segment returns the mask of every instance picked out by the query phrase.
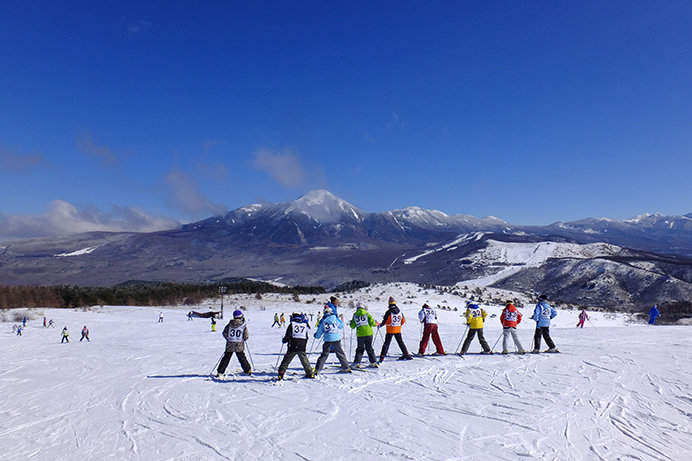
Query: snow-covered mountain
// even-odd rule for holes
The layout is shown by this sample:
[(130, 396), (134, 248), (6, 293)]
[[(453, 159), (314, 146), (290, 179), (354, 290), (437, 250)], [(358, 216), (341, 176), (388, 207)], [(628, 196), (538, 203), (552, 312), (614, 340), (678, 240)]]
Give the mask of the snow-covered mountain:
[(318, 189), (290, 202), (275, 204), (254, 204), (172, 230), (152, 233), (88, 233), (56, 239), (25, 240), (0, 245), (0, 280), (8, 284), (67, 284), (110, 285), (129, 280), (211, 281), (227, 277), (245, 277), (278, 280), (288, 284), (317, 284), (329, 287), (354, 279), (372, 282), (406, 281), (448, 285), (479, 278), (487, 284), (510, 286), (518, 290), (556, 292), (564, 301), (600, 305), (613, 301), (634, 305), (655, 300), (679, 300), (692, 298), (692, 215), (678, 216), (646, 215), (623, 221), (600, 218), (542, 226), (514, 226), (498, 218), (448, 214), (416, 207), (368, 214), (327, 191)]

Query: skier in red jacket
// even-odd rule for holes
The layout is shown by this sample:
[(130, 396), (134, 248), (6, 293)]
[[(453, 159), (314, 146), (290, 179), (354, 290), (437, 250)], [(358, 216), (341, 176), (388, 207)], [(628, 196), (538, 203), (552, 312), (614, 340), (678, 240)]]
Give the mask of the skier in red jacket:
[(503, 347), (502, 354), (508, 354), (508, 341), (511, 334), (518, 353), (522, 354), (526, 353), (519, 340), (516, 330), (517, 325), (522, 321), (522, 314), (517, 310), (512, 301), (508, 300), (504, 309), (500, 317), (503, 328)]

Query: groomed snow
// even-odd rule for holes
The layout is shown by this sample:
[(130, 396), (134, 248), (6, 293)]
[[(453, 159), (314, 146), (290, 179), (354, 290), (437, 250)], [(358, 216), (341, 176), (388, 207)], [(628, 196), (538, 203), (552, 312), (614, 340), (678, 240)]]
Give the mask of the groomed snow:
[[(274, 312), (317, 311), (319, 304), (297, 304), (287, 296), (265, 296), (264, 300), (226, 298), (226, 315), (241, 303), (246, 306), (251, 338), (248, 345), (256, 369), (252, 378), (239, 374), (221, 383), (208, 377), (224, 348), (220, 331), (228, 320), (220, 321), (215, 334), (206, 319), (186, 320), (187, 309), (163, 308), (165, 322), (157, 323), (160, 308), (103, 307), (90, 310), (41, 310), (56, 322), (56, 329), (44, 329), (39, 318), (30, 321), (21, 338), (11, 334), (12, 323), (0, 323), (0, 452), (3, 460), (209, 460), (224, 459), (321, 460), (358, 459), (505, 460), (528, 459), (573, 460), (692, 460), (691, 339), (688, 327), (630, 325), (625, 317), (594, 313), (586, 329), (575, 329), (576, 311), (560, 311), (551, 333), (562, 354), (425, 357), (403, 362), (395, 360), (399, 350), (395, 343), (380, 370), (341, 374), (329, 366), (319, 380), (303, 380), (297, 357), (289, 369), (287, 381), (277, 385), (273, 380), (284, 329), (270, 328)], [(395, 293), (408, 320), (403, 330), (407, 347), (415, 353), (420, 332), (415, 313), (431, 295)], [(458, 312), (438, 310), (443, 343), (450, 353), (458, 346), (464, 326)], [(360, 292), (376, 319), (382, 318), (388, 293)], [(485, 333), (491, 346), (501, 332), (498, 317), (488, 318)], [(518, 329), (525, 349), (530, 347), (534, 322), (525, 320)], [(70, 344), (60, 344), (60, 331), (66, 324), (71, 331)], [(84, 324), (90, 328), (91, 343), (78, 341)], [(240, 369), (234, 357), (228, 370), (237, 373)], [(462, 309), (460, 298), (447, 303)], [(342, 306), (342, 311), (349, 319), (353, 310)], [(499, 314), (500, 307), (487, 307), (489, 313)], [(470, 351), (481, 350), (475, 340)], [(377, 354), (382, 341), (376, 338)], [(521, 310), (527, 318), (531, 308)], [(349, 331), (344, 342), (350, 347)], [(318, 354), (310, 355), (313, 366)]]

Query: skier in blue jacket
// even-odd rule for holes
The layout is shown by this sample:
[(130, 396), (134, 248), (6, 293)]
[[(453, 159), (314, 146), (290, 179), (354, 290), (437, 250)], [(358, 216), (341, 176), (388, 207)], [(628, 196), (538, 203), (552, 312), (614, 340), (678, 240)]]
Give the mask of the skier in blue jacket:
[(550, 336), (549, 330), (551, 319), (557, 315), (557, 311), (547, 302), (547, 298), (545, 295), (541, 295), (531, 318), (536, 322), (536, 328), (534, 336), (534, 346), (533, 353), (540, 353), (541, 337), (544, 338), (549, 348), (546, 352), (559, 352)]
[(651, 325), (655, 325), (655, 324), (657, 317), (660, 317), (660, 313), (656, 305), (655, 305), (650, 309), (649, 314), (650, 318), (648, 323)]
[(324, 335), (324, 340), (322, 352), (316, 363), (314, 374), (317, 375), (322, 369), (332, 349), (336, 354), (339, 361), (344, 372), (351, 372), (350, 366), (341, 344), (342, 336), (342, 331), (344, 327), (343, 323), (337, 316), (333, 314), (331, 307), (325, 305), (324, 310), (324, 316), (322, 320), (319, 324), (313, 338), (318, 339)]

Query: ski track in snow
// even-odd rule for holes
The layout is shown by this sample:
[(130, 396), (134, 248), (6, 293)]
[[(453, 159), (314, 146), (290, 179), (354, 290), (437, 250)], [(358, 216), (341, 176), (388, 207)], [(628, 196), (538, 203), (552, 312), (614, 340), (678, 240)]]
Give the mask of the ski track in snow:
[[(274, 311), (248, 311), (251, 353), (257, 368), (251, 378), (241, 373), (234, 357), (227, 370), (234, 375), (221, 382), (208, 376), (225, 346), (219, 331), (212, 333), (206, 320), (186, 321), (184, 310), (165, 309), (165, 323), (156, 324), (159, 308), (104, 308), (86, 312), (74, 310), (45, 310), (59, 328), (43, 329), (37, 319), (29, 324), (23, 337), (12, 336), (10, 323), (0, 324), (0, 448), (4, 460), (48, 459), (179, 460), (272, 459), (276, 460), (359, 459), (513, 460), (522, 459), (587, 460), (692, 460), (692, 398), (690, 394), (692, 359), (689, 327), (603, 326), (596, 329), (550, 328), (562, 354), (470, 356), (462, 358), (451, 354), (464, 329), (457, 313), (442, 312), (440, 332), (450, 354), (397, 361), (399, 351), (395, 341), (382, 367), (347, 374), (339, 373), (332, 355), (318, 380), (305, 379), (297, 357), (290, 366), (286, 381), (277, 384), (273, 379), (283, 330), (270, 328)], [(403, 311), (411, 321), (404, 326), (404, 338), (409, 350), (416, 351), (420, 332), (415, 320), (417, 309), (406, 305)], [(485, 330), (489, 342), (500, 334), (499, 321), (489, 319)], [(531, 344), (533, 321), (519, 329), (523, 344)], [(69, 344), (59, 344), (60, 328), (69, 324), (73, 336)], [(91, 343), (78, 342), (79, 330), (84, 323), (91, 329)], [(384, 308), (374, 308), (373, 316), (380, 318)], [(376, 336), (375, 350), (378, 354), (382, 339)], [(309, 355), (314, 366), (318, 354)], [(477, 341), (470, 351), (480, 350)]]

